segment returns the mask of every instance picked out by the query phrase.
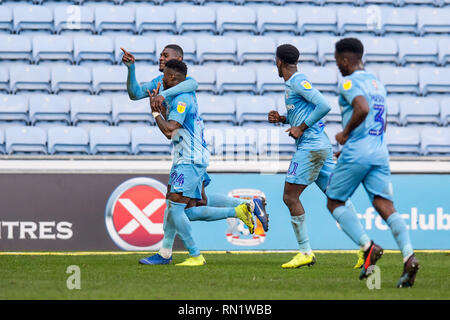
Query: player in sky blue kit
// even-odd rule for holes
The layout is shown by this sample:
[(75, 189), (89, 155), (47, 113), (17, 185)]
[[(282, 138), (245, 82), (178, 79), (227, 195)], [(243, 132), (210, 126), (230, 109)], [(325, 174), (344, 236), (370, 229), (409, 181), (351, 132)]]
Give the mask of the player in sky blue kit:
[[(286, 176), (283, 199), (291, 214), (291, 221), (300, 251), (292, 260), (282, 265), (282, 268), (295, 268), (312, 265), (317, 261), (312, 251), (309, 241), (305, 218), (305, 211), (299, 198), (308, 185), (315, 182), (324, 193), (334, 166), (331, 143), (324, 131), (324, 125), (321, 119), (328, 113), (331, 108), (328, 102), (318, 90), (314, 88), (305, 75), (297, 71), (297, 66), (300, 53), (296, 47), (286, 44), (278, 47), (276, 53), (276, 63), (279, 74), (285, 81), (285, 100), (287, 111), (287, 116), (282, 116), (276, 111), (270, 111), (268, 118), (270, 123), (287, 123), (292, 126), (286, 130), (295, 140), (297, 147)], [(351, 201), (347, 201), (347, 208), (352, 214), (353, 223), (360, 224)]]
[[(390, 228), (403, 256), (404, 268), (397, 287), (412, 287), (420, 264), (415, 257), (410, 240), (409, 232), (400, 214), (396, 212), (393, 203), (393, 192), (390, 173), (388, 151), (384, 137), (386, 126), (386, 91), (382, 83), (372, 74), (364, 70), (362, 60), (364, 48), (360, 40), (353, 38), (343, 38), (335, 44), (335, 55), (337, 66), (344, 77), (339, 87), (339, 103), (341, 107), (343, 131), (336, 134), (336, 140), (343, 146), (335, 168), (329, 182), (326, 193), (328, 200), (327, 206), (344, 231), (354, 242), (359, 244), (363, 231), (360, 225), (356, 225), (347, 218), (351, 214), (344, 204), (353, 194), (361, 182), (362, 183), (372, 204)], [(360, 259), (361, 268), (360, 279), (367, 277), (369, 266), (374, 265), (383, 253), (382, 248), (366, 237)]]
[[(197, 202), (202, 199), (203, 183), (207, 175), (206, 170), (209, 163), (210, 154), (204, 139), (204, 126), (203, 121), (199, 115), (195, 92), (182, 93), (174, 97), (169, 104), (168, 109), (158, 107), (153, 99), (158, 93), (159, 86), (153, 94), (148, 91), (153, 116), (159, 128), (166, 137), (172, 140), (174, 146), (173, 157), (173, 164), (169, 177), (169, 188), (167, 196), (167, 211), (165, 215), (165, 232), (168, 225), (173, 225), (174, 229), (189, 252), (190, 258), (177, 265), (188, 266), (200, 266), (206, 263), (194, 241), (190, 224), (190, 220), (206, 220), (210, 221), (234, 217), (241, 219), (253, 234), (253, 224), (251, 202), (246, 202), (234, 207), (223, 208), (204, 206), (196, 206)], [(163, 82), (164, 88), (172, 88), (186, 79), (187, 69), (186, 65), (178, 60), (170, 60), (165, 64)], [(159, 259), (170, 260), (156, 253)], [(148, 264), (156, 264), (147, 261), (144, 259), (141, 263)], [(146, 259), (151, 260), (157, 258), (153, 256)]]
[[(139, 100), (147, 97), (151, 94), (156, 93), (153, 101), (165, 118), (166, 114), (164, 103), (170, 103), (174, 96), (184, 93), (190, 93), (196, 90), (198, 83), (192, 78), (188, 77), (183, 81), (176, 85), (170, 88), (165, 87), (162, 80), (164, 75), (161, 75), (149, 82), (140, 84), (136, 79), (135, 68), (135, 59), (133, 55), (121, 47), (124, 54), (121, 61), (128, 67), (127, 89), (130, 99), (135, 100)], [(172, 249), (176, 234), (175, 229), (171, 221), (167, 222), (165, 218), (164, 229), (164, 237), (162, 247), (158, 254), (139, 260), (143, 264), (167, 264), (171, 262), (172, 256)], [(240, 199), (225, 196), (218, 194), (206, 194), (203, 187), (201, 200), (196, 202), (195, 206), (207, 206), (223, 208), (234, 208), (246, 202)], [(160, 55), (159, 64), (159, 71), (163, 72), (166, 64), (170, 60), (183, 61), (183, 51), (181, 47), (175, 44), (169, 44), (163, 50)], [(268, 218), (262, 199), (254, 199), (250, 204), (250, 209), (261, 222), (265, 230), (268, 231)], [(214, 214), (209, 216), (207, 211), (200, 215), (192, 214), (188, 216), (191, 221), (201, 220), (204, 221), (212, 221), (229, 217), (227, 216)], [(208, 186), (210, 179), (206, 172), (203, 179), (204, 186)]]

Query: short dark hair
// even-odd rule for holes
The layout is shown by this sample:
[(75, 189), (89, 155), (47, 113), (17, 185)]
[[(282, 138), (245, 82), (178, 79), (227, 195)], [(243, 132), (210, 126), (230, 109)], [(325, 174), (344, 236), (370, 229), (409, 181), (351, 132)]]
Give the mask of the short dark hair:
[(185, 63), (181, 61), (174, 59), (167, 61), (167, 64), (166, 62), (165, 67), (171, 69), (180, 74), (184, 76), (188, 75), (187, 74), (187, 67)]
[(335, 49), (338, 54), (346, 52), (354, 53), (358, 58), (362, 58), (364, 51), (364, 47), (362, 43), (359, 39), (355, 38), (344, 38), (335, 43)]
[(282, 61), (288, 64), (297, 64), (300, 54), (299, 50), (294, 46), (289, 44), (284, 44), (279, 46), (278, 45), (276, 52), (276, 56)]
[(179, 56), (183, 57), (183, 53), (184, 54), (183, 50), (179, 45), (173, 44), (169, 44), (164, 47), (167, 48), (174, 50), (175, 51), (176, 51)]

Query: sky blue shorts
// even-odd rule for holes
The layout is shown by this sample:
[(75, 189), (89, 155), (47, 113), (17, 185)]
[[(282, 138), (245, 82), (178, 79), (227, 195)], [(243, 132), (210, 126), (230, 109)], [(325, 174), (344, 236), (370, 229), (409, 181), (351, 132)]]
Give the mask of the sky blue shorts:
[(330, 176), (333, 170), (335, 165), (332, 158), (332, 148), (325, 148), (327, 149), (311, 150), (298, 149), (294, 155), (293, 155), (288, 172), (287, 172), (285, 181), (289, 183), (301, 185), (309, 185), (314, 182), (315, 182), (324, 193)]
[(326, 193), (327, 197), (334, 200), (338, 200), (344, 202), (351, 197), (361, 182), (362, 183), (368, 195), (371, 202), (373, 202), (374, 196), (379, 196), (388, 200), (393, 201), (393, 190), (389, 165), (387, 162), (385, 165), (378, 165), (355, 163), (338, 162), (330, 178)]
[(180, 164), (172, 167), (170, 173), (169, 182), (167, 183), (171, 186), (170, 188), (170, 192), (175, 193), (182, 193), (183, 196), (194, 199), (202, 199), (202, 191), (203, 181), (207, 182), (207, 178), (210, 181), (209, 177), (206, 172), (206, 166), (197, 165), (191, 164)]

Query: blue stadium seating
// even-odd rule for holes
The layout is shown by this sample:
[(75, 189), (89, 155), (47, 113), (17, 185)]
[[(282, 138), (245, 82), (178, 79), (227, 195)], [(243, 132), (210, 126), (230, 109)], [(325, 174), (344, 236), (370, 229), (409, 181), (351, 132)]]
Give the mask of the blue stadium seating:
[(366, 33), (375, 34), (379, 32), (376, 26), (372, 25), (370, 18), (370, 13), (366, 8), (362, 8), (355, 7), (351, 8), (339, 8), (337, 12), (337, 22), (338, 20), (337, 29), (339, 34), (342, 35), (353, 32)]
[(335, 48), (335, 43), (341, 38), (337, 37), (327, 36), (323, 36), (318, 39), (318, 59), (321, 65), (324, 65), (331, 62), (334, 64), (335, 62), (334, 54)]
[(423, 36), (430, 33), (444, 34), (448, 35), (450, 31), (450, 22), (449, 18), (450, 14), (450, 10), (448, 9), (424, 8), (417, 11), (417, 26), (419, 34)]
[(196, 45), (197, 58), (197, 62), (200, 64), (207, 62), (227, 61), (231, 63), (237, 63), (236, 54), (236, 44), (235, 40), (231, 37), (223, 36), (202, 36), (197, 38)]
[(15, 65), (10, 67), (10, 90), (12, 93), (16, 93), (20, 91), (43, 91), (51, 93), (50, 80), (50, 70), (46, 67), (42, 66), (28, 65)]
[(211, 122), (217, 122), (228, 123), (232, 125), (236, 124), (236, 119), (235, 114), (236, 110), (234, 101), (231, 97), (223, 96), (208, 95), (204, 94), (199, 94), (197, 97), (200, 115), (206, 123)]
[(74, 36), (73, 50), (74, 60), (76, 64), (79, 64), (86, 61), (105, 62), (114, 63), (114, 45), (112, 41), (109, 37), (96, 35), (94, 36), (84, 36)]
[(450, 68), (425, 67), (419, 70), (420, 78), (420, 90), (423, 95), (426, 95), (432, 93), (450, 93)]
[(138, 10), (136, 10), (136, 26), (135, 28), (138, 34), (142, 34), (154, 32), (161, 32), (176, 33), (175, 16), (175, 11), (172, 7), (158, 6), (140, 6)]
[(440, 110), (439, 106), (438, 101), (432, 98), (426, 97), (406, 97), (401, 99), (400, 106), (400, 120), (401, 124), (405, 126), (411, 124), (421, 124), (440, 125), (441, 121), (440, 118)]
[(0, 120), (3, 124), (3, 122), (9, 122), (9, 123), (25, 125), (29, 122), (28, 113), (28, 101), (27, 97), (19, 95), (12, 95), (0, 94)]
[(256, 23), (256, 14), (254, 10), (248, 7), (242, 6), (243, 7), (231, 6), (222, 6), (216, 9), (216, 26), (217, 32), (221, 35), (228, 32), (232, 32), (236, 31), (241, 33), (246, 32), (252, 34), (257, 34)]
[(106, 31), (122, 31), (134, 33), (135, 27), (135, 14), (134, 9), (129, 7), (123, 6), (111, 6), (100, 6), (95, 8), (95, 25), (97, 33), (101, 34)]
[(219, 94), (234, 92), (239, 92), (256, 93), (256, 76), (254, 70), (248, 67), (242, 66), (219, 66), (216, 71), (216, 82), (217, 90)]
[(111, 127), (97, 127), (91, 128), (89, 132), (90, 150), (91, 154), (129, 154), (131, 151), (131, 140), (129, 131), (125, 128), (117, 127)]
[(327, 125), (331, 123), (338, 123), (340, 124), (342, 120), (341, 111), (340, 107), (338, 103), (338, 98), (335, 96), (327, 96), (329, 95), (325, 96), (331, 107), (331, 109), (325, 117), (325, 121)]
[(382, 7), (381, 10), (381, 27), (380, 34), (384, 35), (388, 33), (394, 33), (411, 34), (415, 35), (417, 32), (417, 20), (416, 11), (409, 8), (398, 8)]
[(30, 62), (32, 61), (32, 47), (30, 39), (26, 36), (22, 35), (12, 35), (0, 34), (0, 42), (2, 45), (0, 48), (0, 59), (5, 60), (20, 60)]
[(42, 123), (46, 123), (50, 122), (55, 123), (62, 125), (70, 125), (70, 110), (69, 101), (66, 97), (62, 96), (52, 95), (32, 95), (29, 99), (29, 112), (30, 124), (37, 126)]
[(158, 60), (160, 54), (163, 50), (166, 45), (171, 44), (177, 44), (183, 48), (183, 60), (187, 63), (196, 63), (196, 46), (195, 42), (192, 37), (184, 36), (158, 36), (156, 39), (156, 53)]
[(257, 80), (257, 91), (262, 95), (266, 93), (284, 92), (285, 86), (283, 79), (279, 77), (278, 70), (276, 66), (261, 66), (256, 70)]
[(212, 67), (195, 65), (197, 66), (188, 66), (188, 75), (196, 80), (198, 84), (197, 92), (201, 92), (206, 93), (204, 92), (215, 93), (216, 91), (216, 75), (215, 71)]
[(388, 97), (386, 103), (386, 119), (389, 125), (390, 124), (397, 125), (401, 125), (400, 116), (400, 108), (398, 100), (392, 97)]
[(433, 128), (424, 128), (421, 134), (421, 144), (422, 142), (421, 150), (422, 154), (427, 156), (434, 155), (448, 155), (450, 152), (450, 128)]
[(274, 53), (276, 49), (275, 41), (270, 38), (262, 36), (243, 36), (237, 38), (237, 57), (240, 64), (243, 64), (247, 62), (274, 62)]
[(255, 129), (250, 127), (230, 127), (222, 129), (222, 135), (216, 135), (215, 138), (220, 137), (223, 139), (214, 139), (214, 146), (215, 154), (224, 156), (226, 158), (232, 158), (235, 156), (253, 156), (257, 155), (257, 133)]
[(148, 99), (143, 99), (136, 101), (130, 100), (128, 96), (124, 95), (125, 96), (117, 96), (112, 99), (112, 120), (115, 125), (121, 125), (125, 124), (130, 123), (134, 125), (152, 125), (154, 121), (151, 114), (151, 110)]
[(417, 156), (421, 154), (420, 145), (420, 135), (418, 131), (412, 128), (402, 127), (390, 127), (386, 133), (386, 141), (388, 149), (391, 155), (413, 155)]
[(306, 37), (302, 36), (283, 36), (278, 39), (278, 45), (289, 44), (293, 45), (299, 49), (300, 55), (299, 59), (300, 63), (308, 62), (314, 64), (318, 64), (318, 47), (317, 42), (315, 38)]
[(71, 121), (73, 125), (78, 125), (84, 122), (93, 122), (108, 125), (112, 124), (111, 113), (111, 104), (109, 99), (105, 97), (101, 96), (81, 96), (73, 96), (70, 101), (71, 115)]
[(145, 62), (153, 64), (157, 62), (158, 60), (155, 54), (155, 43), (153, 39), (149, 37), (141, 36), (134, 36), (129, 35), (125, 36), (116, 36), (114, 44), (115, 59), (116, 63), (121, 63), (123, 52), (120, 48), (124, 48), (127, 51), (133, 54), (137, 63), (141, 62)]
[(78, 127), (70, 127), (63, 126), (59, 127), (53, 127), (48, 129), (47, 134), (48, 154), (89, 154), (89, 137), (87, 132), (85, 129)]
[(239, 125), (242, 125), (249, 122), (260, 122), (267, 123), (267, 116), (269, 111), (274, 109), (275, 103), (272, 98), (260, 96), (243, 96), (236, 98), (236, 118)]
[(446, 38), (440, 38), (438, 44), (439, 50), (439, 64), (442, 66), (444, 66), (450, 63), (450, 39)]
[(53, 93), (58, 93), (66, 91), (71, 92), (76, 91), (92, 93), (91, 84), (92, 80), (91, 69), (87, 67), (81, 66), (72, 66), (56, 66), (52, 67), (51, 72), (51, 85)]
[(450, 97), (446, 97), (440, 100), (440, 110), (441, 118), (441, 122), (443, 126), (448, 126), (450, 123)]
[(107, 91), (126, 91), (127, 73), (127, 68), (124, 66), (97, 66), (92, 69), (92, 81), (93, 89), (96, 94)]
[(406, 93), (419, 94), (419, 87), (418, 89), (419, 79), (417, 73), (414, 69), (406, 68), (407, 67), (399, 68), (391, 67), (387, 67), (379, 70), (379, 80), (384, 84), (386, 89), (388, 93)]
[(287, 134), (284, 127), (267, 127), (265, 132), (260, 129), (258, 133), (258, 154), (266, 156), (290, 156), (296, 152), (297, 148), (292, 137)]
[(0, 32), (2, 32), (11, 33), (13, 30), (13, 26), (12, 22), (13, 20), (12, 13), (11, 9), (5, 6), (0, 6)]
[(66, 61), (69, 63), (73, 63), (73, 43), (72, 38), (64, 36), (58, 35), (46, 35), (44, 36), (34, 36), (32, 43), (32, 50), (33, 60), (35, 64), (39, 64), (40, 62), (49, 60), (52, 61)]
[(5, 128), (5, 148), (7, 154), (47, 154), (47, 135), (45, 130), (41, 128), (37, 127), (29, 126), (16, 126), (12, 127)]
[(405, 37), (398, 40), (399, 56), (399, 61), (400, 65), (405, 65), (408, 63), (427, 63), (438, 64), (438, 50), (436, 41), (434, 39), (428, 38)]
[(69, 33), (74, 32), (78, 33), (82, 32), (87, 34), (91, 34), (95, 33), (94, 16), (94, 11), (91, 7), (83, 6), (67, 5), (69, 6), (59, 6), (55, 7), (54, 12), (54, 25), (53, 27), (56, 34)]
[(298, 9), (297, 20), (297, 24), (299, 34), (303, 35), (308, 32), (321, 32), (328, 33), (337, 34), (337, 17), (335, 9), (324, 7), (301, 7)]
[(21, 5), (13, 8), (13, 24), (15, 33), (20, 33), (26, 31), (39, 30), (37, 31), (52, 33), (53, 31), (53, 12), (48, 8), (44, 6), (26, 5)]
[(315, 88), (322, 92), (327, 93), (337, 93), (337, 73), (336, 68), (332, 67), (304, 66), (300, 68), (300, 72), (304, 73)]
[(398, 48), (397, 41), (393, 39), (386, 37), (362, 37), (361, 40), (364, 46), (364, 59), (365, 63), (384, 63), (397, 64), (398, 60)]
[(132, 129), (131, 134), (131, 145), (132, 153), (138, 155), (171, 155), (172, 149), (172, 145), (171, 141), (167, 139), (157, 127), (141, 127), (139, 126)]
[(9, 71), (7, 68), (0, 66), (0, 92), (4, 92), (8, 93), (9, 91)]
[(213, 34), (215, 33), (216, 26), (215, 15), (215, 11), (211, 8), (207, 7), (191, 6), (182, 6), (176, 8), (176, 21), (177, 33), (182, 34), (191, 31), (202, 31)]
[(297, 33), (297, 13), (293, 10), (287, 7), (267, 6), (262, 6), (257, 9), (257, 29), (259, 34), (264, 34), (270, 32), (277, 32), (290, 33), (294, 34)]

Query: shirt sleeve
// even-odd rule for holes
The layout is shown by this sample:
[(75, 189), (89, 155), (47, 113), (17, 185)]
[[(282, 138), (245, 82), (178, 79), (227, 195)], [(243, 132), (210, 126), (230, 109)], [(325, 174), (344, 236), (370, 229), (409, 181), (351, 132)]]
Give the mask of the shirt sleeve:
[(350, 78), (345, 78), (339, 86), (339, 94), (350, 104), (348, 105), (352, 105), (353, 100), (358, 96), (364, 96), (364, 93), (356, 82), (351, 80)]
[(158, 87), (157, 85), (161, 77), (158, 77), (149, 82), (139, 84), (136, 78), (135, 69), (135, 64), (133, 64), (128, 67), (127, 88), (128, 94), (131, 100), (139, 100), (148, 97), (147, 89), (151, 92)]
[(328, 102), (318, 89), (313, 88), (311, 84), (308, 80), (304, 79), (304, 80), (294, 82), (293, 88), (295, 92), (299, 94), (307, 101), (316, 106), (309, 116), (305, 119), (304, 123), (309, 127), (313, 126), (315, 124), (327, 114), (331, 109), (331, 107)]
[(168, 117), (168, 121), (173, 120), (177, 122), (182, 126), (184, 122), (190, 106), (188, 100), (182, 97), (178, 98), (176, 98), (171, 104), (169, 113)]
[(196, 80), (192, 78), (188, 77), (187, 76), (186, 80), (171, 88), (163, 91), (159, 94), (165, 98), (176, 96), (182, 93), (188, 93), (194, 91), (198, 88), (198, 84)]

